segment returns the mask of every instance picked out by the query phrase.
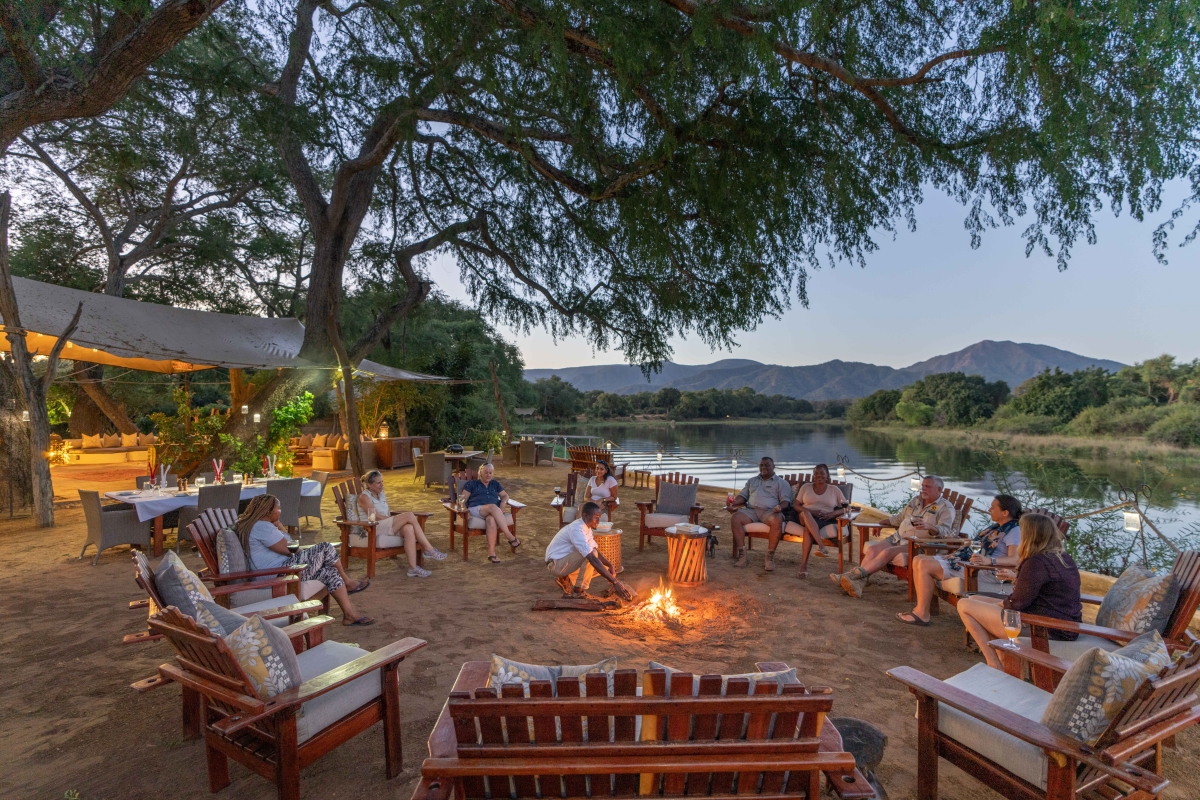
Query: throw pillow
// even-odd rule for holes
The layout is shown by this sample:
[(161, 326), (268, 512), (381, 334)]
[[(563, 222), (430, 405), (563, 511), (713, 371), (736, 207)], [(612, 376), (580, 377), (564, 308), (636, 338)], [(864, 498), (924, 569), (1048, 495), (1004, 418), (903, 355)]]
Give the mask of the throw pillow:
[(121, 438), (120, 434), (114, 433), (112, 434), (104, 434), (102, 437), (102, 446), (105, 448), (121, 447)]
[(198, 605), (201, 600), (212, 601), (212, 597), (207, 588), (195, 573), (191, 572), (173, 551), (168, 550), (166, 555), (155, 569), (155, 581), (164, 603), (169, 606), (174, 606), (184, 613), (196, 618)]
[(684, 485), (664, 482), (660, 485), (658, 500), (654, 511), (661, 514), (688, 515), (692, 506), (696, 504), (698, 484)]
[(556, 685), (556, 694), (558, 683), (567, 678), (574, 678), (579, 681), (581, 696), (586, 696), (586, 681), (583, 676), (590, 674), (603, 673), (607, 675), (610, 694), (613, 683), (613, 674), (617, 668), (618, 661), (616, 657), (610, 657), (590, 665), (564, 665), (560, 667), (560, 673)]
[[(744, 673), (722, 675), (722, 683), (721, 694), (725, 696), (729, 680), (735, 678), (747, 678), (750, 682), (749, 693), (753, 694), (757, 683), (763, 681), (773, 681), (777, 683), (777, 695), (782, 693), (784, 685), (799, 683), (795, 667), (784, 671)], [(670, 690), (671, 678), (672, 674), (682, 671), (660, 663), (649, 661), (649, 669), (661, 669), (667, 672), (666, 687)], [(700, 674), (693, 674), (693, 695), (698, 694), (700, 679)]]
[(1173, 573), (1160, 574), (1140, 564), (1134, 564), (1126, 569), (1106, 594), (1097, 613), (1096, 625), (1144, 634), (1152, 630), (1163, 633), (1178, 600), (1180, 589), (1178, 581)]
[(314, 438), (312, 434), (306, 434), (300, 437), (299, 446), (303, 448), (310, 448), (313, 446), (313, 442)]
[(328, 434), (320, 434), (314, 436), (312, 444), (313, 447), (325, 447), (328, 438)]
[(530, 681), (537, 680), (547, 680), (555, 685), (561, 673), (562, 667), (558, 666), (534, 665), (517, 662), (492, 654), (489, 676), (489, 685), (496, 688), (505, 684), (522, 684), (527, 688)]
[(82, 442), (81, 449), (93, 449), (102, 447), (101, 435), (98, 434), (94, 435), (82, 434)]
[(134, 433), (135, 434), (121, 434), (120, 438), (121, 440), (120, 447), (134, 447), (138, 446), (138, 434)]
[(1094, 647), (1079, 657), (1064, 675), (1053, 695), (1041, 719), (1042, 724), (1055, 731), (1089, 744), (1094, 745), (1126, 701), (1143, 682), (1171, 663), (1170, 655), (1159, 633), (1152, 631), (1135, 639), (1123, 647), (1109, 653)]
[(343, 436), (339, 434), (335, 434), (327, 440), (327, 445), (332, 448), (337, 449), (341, 449), (345, 443), (345, 440)]
[(238, 628), (223, 638), (260, 698), (266, 700), (301, 684), (302, 680), (299, 664), (287, 635), (278, 628), (263, 621), (258, 615), (254, 615)]
[(237, 533), (230, 529), (221, 529), (216, 538), (218, 565), (222, 574), (234, 573), (247, 571), (248, 568), (244, 551)]
[(197, 612), (196, 621), (208, 628), (215, 635), (224, 637), (237, 629), (246, 622), (247, 618), (221, 606), (214, 602), (201, 599), (197, 605)]
[(146, 434), (139, 434), (139, 444), (143, 446), (153, 445), (157, 445), (157, 438), (155, 433), (148, 433)]

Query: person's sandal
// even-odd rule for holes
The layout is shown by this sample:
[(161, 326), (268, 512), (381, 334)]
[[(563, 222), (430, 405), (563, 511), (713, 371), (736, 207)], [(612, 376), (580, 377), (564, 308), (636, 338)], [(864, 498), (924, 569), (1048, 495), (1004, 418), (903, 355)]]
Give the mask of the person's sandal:
[(508, 541), (508, 543), (514, 553), (522, 544), (521, 539), (514, 537)]
[(927, 627), (931, 625), (931, 621), (924, 621), (911, 612), (901, 612), (896, 614), (896, 618), (904, 624), (916, 626)]
[(498, 564), (502, 562), (501, 561), (498, 556), (494, 555), (489, 555), (488, 558), (489, 561), (494, 564)]
[(370, 585), (370, 580), (364, 580), (360, 581), (356, 588), (347, 590), (348, 594), (352, 594), (360, 592), (366, 590)]
[(372, 625), (376, 622), (373, 618), (365, 616), (357, 619), (351, 622), (342, 621), (344, 626), (367, 626)]

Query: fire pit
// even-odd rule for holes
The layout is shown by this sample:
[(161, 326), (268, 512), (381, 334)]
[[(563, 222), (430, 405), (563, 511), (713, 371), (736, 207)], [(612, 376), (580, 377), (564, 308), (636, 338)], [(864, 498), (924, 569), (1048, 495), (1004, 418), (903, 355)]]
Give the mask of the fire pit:
[(634, 619), (640, 622), (667, 622), (676, 621), (681, 617), (682, 611), (676, 602), (671, 588), (664, 585), (660, 577), (659, 587), (652, 592), (648, 600), (633, 610), (632, 615)]

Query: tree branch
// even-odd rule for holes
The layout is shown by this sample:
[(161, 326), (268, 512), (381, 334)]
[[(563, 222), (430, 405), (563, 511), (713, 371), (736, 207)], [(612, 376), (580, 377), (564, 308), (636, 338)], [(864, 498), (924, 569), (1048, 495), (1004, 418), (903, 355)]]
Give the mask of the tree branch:
[(45, 81), (45, 76), (35, 55), (25, 39), (25, 31), (10, 0), (0, 0), (0, 28), (8, 44), (9, 51), (16, 63), (17, 69), (28, 91), (36, 91)]

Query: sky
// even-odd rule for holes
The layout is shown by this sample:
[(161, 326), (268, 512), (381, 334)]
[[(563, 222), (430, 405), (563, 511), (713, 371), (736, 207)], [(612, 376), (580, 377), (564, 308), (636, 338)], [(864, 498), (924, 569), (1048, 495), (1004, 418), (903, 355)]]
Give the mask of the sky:
[[(878, 251), (868, 256), (864, 268), (845, 264), (808, 273), (809, 309), (794, 303), (781, 319), (769, 319), (753, 331), (738, 333), (733, 351), (714, 351), (698, 339), (672, 338), (675, 363), (700, 364), (731, 357), (792, 366), (822, 363), (834, 359), (902, 367), (988, 339), (1045, 344), (1084, 355), (1130, 364), (1167, 353), (1185, 360), (1200, 358), (1200, 328), (1196, 319), (1200, 296), (1200, 241), (1181, 249), (1177, 246), (1196, 216), (1179, 219), (1164, 266), (1152, 256), (1152, 233), (1186, 194), (1184, 184), (1171, 186), (1159, 211), (1142, 222), (1104, 210), (1096, 218), (1097, 244), (1077, 243), (1068, 270), (1059, 273), (1055, 260), (1037, 252), (1026, 259), (1021, 231), (1029, 224), (1019, 217), (1014, 226), (986, 232), (979, 250), (971, 250), (964, 208), (932, 188), (917, 213), (917, 230), (877, 236)], [(549, 368), (626, 362), (620, 351), (595, 351), (580, 338), (555, 341), (545, 331), (524, 335), (499, 324), (497, 329), (521, 348), (527, 368)], [(448, 296), (467, 300), (452, 259), (444, 256), (430, 266), (433, 279)], [(938, 322), (910, 322), (914, 303), (936, 312)]]

